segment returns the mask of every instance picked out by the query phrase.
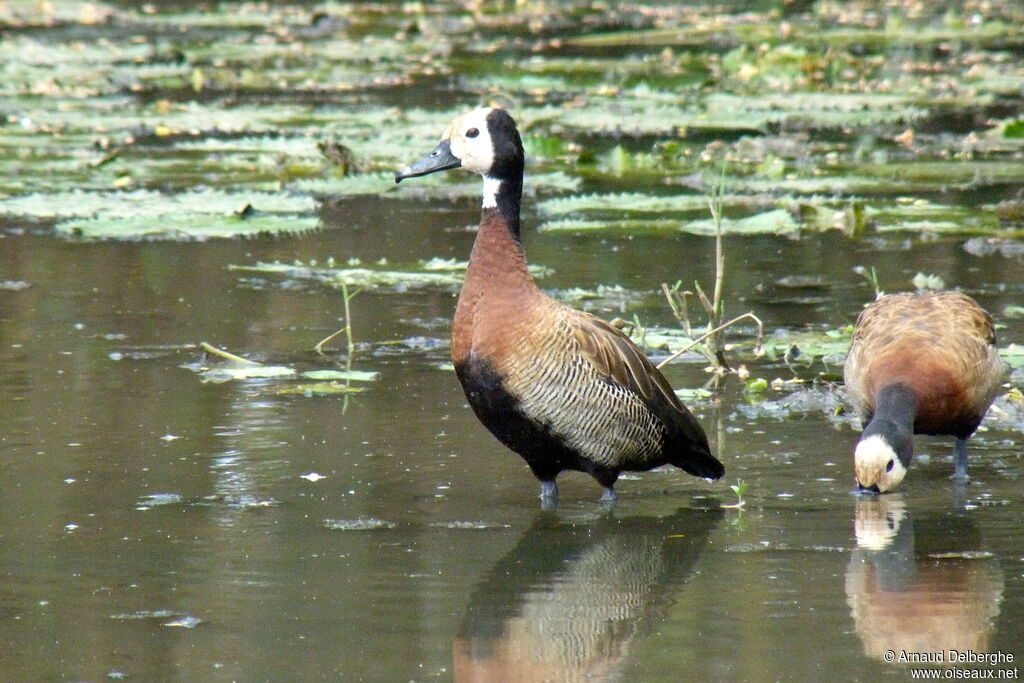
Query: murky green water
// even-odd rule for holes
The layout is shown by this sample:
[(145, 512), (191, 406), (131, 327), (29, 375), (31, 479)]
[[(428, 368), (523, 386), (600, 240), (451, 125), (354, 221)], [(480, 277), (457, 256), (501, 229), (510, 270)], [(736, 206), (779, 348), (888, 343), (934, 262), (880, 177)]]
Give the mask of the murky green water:
[[(849, 417), (833, 415), (842, 393), (819, 381), (749, 396), (734, 377), (712, 398), (691, 402), (728, 471), (723, 482), (707, 483), (670, 469), (623, 477), (613, 512), (598, 505), (599, 489), (586, 475), (564, 473), (558, 512), (541, 513), (530, 471), (477, 424), (446, 361), (453, 286), (400, 284), (362, 291), (351, 301), (356, 369), (380, 373), (357, 394), (281, 394), (300, 380), (200, 381), (196, 344), (202, 340), (258, 361), (304, 369), (338, 369), (345, 356), (319, 357), (310, 349), (344, 322), (342, 294), (306, 276), (230, 269), (265, 262), (327, 262), (402, 269), (432, 257), (466, 259), (479, 211), (473, 188), (440, 195), (321, 196), (300, 219), (320, 229), (292, 235), (204, 241), (87, 241), (55, 232), (59, 217), (9, 211), (0, 217), (0, 667), (8, 680), (716, 680), (903, 680), (909, 665), (883, 662), (884, 650), (1002, 652), (1024, 659), (1024, 519), (1020, 407), (1003, 398), (971, 443), (971, 484), (959, 491), (949, 482), (951, 441), (918, 437), (918, 457), (899, 493), (868, 501), (851, 496), (853, 430)], [(1000, 346), (1024, 342), (1022, 253), (1015, 229), (977, 235), (907, 226), (849, 237), (839, 231), (728, 236), (726, 298), (729, 313), (755, 310), (781, 348), (798, 332), (843, 329), (874, 294), (855, 266), (875, 266), (886, 289), (904, 288), (921, 271), (972, 294), (1000, 320)], [(540, 281), (552, 292), (619, 286), (573, 304), (661, 329), (676, 325), (658, 289), (662, 282), (713, 280), (712, 240), (670, 229), (533, 231), (550, 217), (528, 196), (524, 219), (528, 258), (554, 271)], [(214, 109), (301, 102), (301, 116), (265, 135), (317, 139), (317, 124), (367, 106), (473, 107), (490, 67), (526, 70), (533, 42), (556, 32), (544, 23), (494, 28), (481, 19), (480, 40), (466, 39), (438, 72), (356, 83), (352, 91), (297, 98), (287, 58), (274, 57), (288, 89), (255, 82), (251, 90), (188, 93), (192, 65), (128, 98), (133, 102), (203, 100)], [(192, 154), (154, 136), (139, 149), (127, 145), (121, 159), (92, 169), (86, 159), (46, 190), (124, 191), (111, 185), (128, 170), (137, 188), (174, 194), (184, 187), (260, 190), (303, 197), (294, 177), (324, 175), (319, 161), (267, 181), (264, 156), (195, 181), (159, 166)], [(538, 173), (561, 170), (581, 176), (582, 191), (551, 190), (540, 198), (612, 191), (670, 195), (690, 191), (658, 174), (625, 173), (566, 149), (544, 155)], [(387, 35), (418, 20), (427, 36), (473, 29), (469, 19), (384, 6), (368, 14), (336, 10), (349, 22), (336, 36)], [(981, 179), (897, 195), (962, 209), (981, 224), (1021, 183)], [(916, 126), (928, 150), (982, 128), (979, 118), (1020, 116), (1020, 106), (998, 97), (954, 119), (938, 104)], [(786, 130), (763, 133), (793, 174), (835, 149), (842, 156), (864, 142), (865, 128), (816, 131), (795, 133), (807, 151), (781, 151)], [(548, 132), (603, 155), (618, 143), (637, 153), (674, 139), (697, 153), (718, 138), (712, 132), (682, 137), (557, 130), (557, 117)], [(198, 43), (227, 47), (287, 44), (251, 10), (243, 29), (190, 28)], [(806, 365), (742, 358), (753, 376), (773, 380), (838, 372), (842, 361), (827, 355)], [(25, 167), (3, 166), (7, 199), (41, 191), (45, 178), (25, 170), (44, 155), (35, 141), (20, 151)], [(396, 166), (430, 149), (441, 130), (428, 121), (406, 152), (366, 152), (370, 172)], [(68, 21), (52, 33), (61, 46), (122, 36), (125, 26)], [(999, 36), (956, 54), (1004, 55), (990, 64), (1019, 63), (1021, 41)], [(22, 112), (46, 109), (45, 91), (34, 104), (7, 102), (0, 138), (12, 150)], [(700, 386), (708, 378), (695, 355), (665, 372), (675, 388)], [(47, 30), (5, 21), (2, 42), (47, 41)], [(623, 54), (585, 45), (566, 50), (545, 42), (535, 51), (548, 58)], [(1021, 149), (1002, 141), (984, 158), (1019, 164)], [(867, 204), (910, 203), (884, 191), (862, 192)], [(132, 196), (115, 195), (102, 211), (131, 214)], [(293, 7), (283, 23), (293, 32), (309, 12)], [(235, 139), (248, 134), (206, 131), (185, 138)], [(205, 66), (208, 74), (235, 64), (222, 53)], [(662, 55), (662, 44), (624, 50), (629, 55)], [(728, 484), (749, 483), (743, 511)], [(506, 30), (519, 41), (488, 56)], [(232, 155), (198, 154), (211, 169)], [(129, 24), (131, 35), (165, 34)], [(898, 142), (878, 146), (898, 156)], [(749, 327), (735, 338), (749, 345)]]

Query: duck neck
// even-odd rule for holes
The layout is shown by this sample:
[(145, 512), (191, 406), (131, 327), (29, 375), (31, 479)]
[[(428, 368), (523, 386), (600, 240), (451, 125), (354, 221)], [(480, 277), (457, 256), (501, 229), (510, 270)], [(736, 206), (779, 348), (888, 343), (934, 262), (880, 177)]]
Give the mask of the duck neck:
[(904, 467), (908, 467), (912, 456), (913, 445), (913, 432), (918, 398), (911, 388), (905, 384), (897, 382), (882, 386), (875, 394), (875, 408), (871, 420), (864, 430), (862, 439), (872, 435), (881, 436), (897, 454)]
[(499, 206), (488, 206), (483, 207), (479, 229), (470, 256), (465, 285), (463, 289), (463, 294), (482, 293), (483, 288), (490, 289), (496, 287), (504, 291), (530, 289), (536, 286), (528, 270), (525, 255), (518, 235), (517, 220), (511, 223)]
[(517, 242), (521, 242), (519, 218), (520, 214), (522, 190), (522, 169), (518, 168), (518, 172), (500, 176), (490, 175), (483, 176), (483, 202), (482, 206), (485, 218), (489, 209), (496, 210), (504, 220), (508, 230)]
[(875, 405), (874, 418), (887, 420), (912, 430), (915, 418), (917, 403), (916, 395), (910, 387), (900, 382), (895, 382), (884, 386), (877, 390), (875, 398)]

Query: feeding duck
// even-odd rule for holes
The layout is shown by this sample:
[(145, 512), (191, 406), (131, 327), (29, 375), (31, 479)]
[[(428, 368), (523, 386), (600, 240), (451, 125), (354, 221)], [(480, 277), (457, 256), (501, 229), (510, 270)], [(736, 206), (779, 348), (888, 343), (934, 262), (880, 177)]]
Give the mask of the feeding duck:
[(967, 440), (975, 431), (999, 390), (1005, 367), (997, 352), (993, 319), (975, 300), (959, 292), (935, 293), (901, 293), (883, 296), (862, 311), (856, 322), (851, 349), (843, 369), (847, 390), (865, 426), (855, 450), (855, 478), (861, 489), (877, 493), (889, 491), (903, 481), (912, 458), (914, 433), (955, 436), (954, 479), (967, 480)]
[(499, 441), (523, 457), (540, 483), (541, 501), (550, 508), (557, 499), (556, 476), (565, 469), (589, 473), (603, 488), (602, 501), (615, 501), (614, 485), (621, 471), (644, 471), (669, 463), (699, 477), (718, 479), (725, 473), (722, 465), (710, 452), (707, 437), (696, 419), (679, 400), (668, 383), (629, 337), (603, 320), (554, 301), (540, 290), (528, 271), (520, 234), (520, 212), (525, 154), (515, 121), (504, 109), (489, 106), (463, 114), (451, 123), (436, 148), (422, 159), (397, 171), (396, 181), (460, 167), (483, 176), (483, 198), (481, 219), (453, 319), (451, 353), (456, 372), (474, 413)]

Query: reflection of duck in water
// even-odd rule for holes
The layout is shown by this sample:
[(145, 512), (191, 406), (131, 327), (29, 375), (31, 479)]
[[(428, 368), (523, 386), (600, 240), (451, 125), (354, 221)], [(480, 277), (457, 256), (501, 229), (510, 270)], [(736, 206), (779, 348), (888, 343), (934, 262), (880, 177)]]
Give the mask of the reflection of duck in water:
[(589, 523), (564, 523), (552, 514), (541, 514), (514, 549), (500, 561), (472, 594), (465, 620), (453, 648), (455, 681), (553, 681), (604, 680), (619, 673), (633, 642), (658, 608), (671, 602), (677, 586), (687, 578), (707, 540), (708, 534), (722, 516), (721, 510), (682, 509), (667, 518), (602, 519)]
[(846, 596), (867, 656), (880, 659), (886, 651), (922, 653), (946, 652), (950, 649), (985, 653), (1002, 598), (1003, 577), (996, 561), (981, 550), (981, 538), (972, 521), (961, 515), (914, 523), (898, 493), (891, 496), (856, 501), (855, 528), (858, 546), (854, 551), (846, 573)]

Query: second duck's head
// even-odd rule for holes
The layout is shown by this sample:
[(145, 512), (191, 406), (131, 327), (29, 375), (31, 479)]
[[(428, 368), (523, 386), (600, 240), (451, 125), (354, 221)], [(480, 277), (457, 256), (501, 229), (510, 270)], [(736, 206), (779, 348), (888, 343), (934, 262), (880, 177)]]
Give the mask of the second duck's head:
[(860, 490), (876, 493), (885, 493), (891, 491), (904, 479), (912, 457), (913, 447), (913, 433), (904, 426), (885, 420), (873, 420), (865, 429), (855, 449), (855, 477)]
[(399, 170), (394, 177), (396, 181), (460, 167), (481, 174), (484, 179), (484, 206), (495, 206), (499, 188), (507, 192), (514, 187), (517, 195), (521, 191), (524, 157), (522, 142), (514, 119), (503, 109), (492, 106), (473, 110), (459, 116), (450, 124), (436, 148), (423, 158)]

